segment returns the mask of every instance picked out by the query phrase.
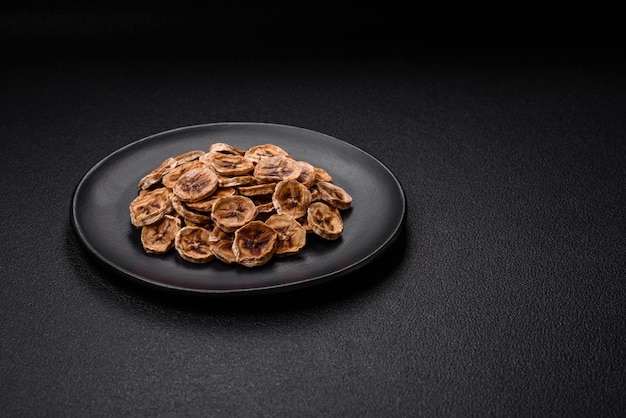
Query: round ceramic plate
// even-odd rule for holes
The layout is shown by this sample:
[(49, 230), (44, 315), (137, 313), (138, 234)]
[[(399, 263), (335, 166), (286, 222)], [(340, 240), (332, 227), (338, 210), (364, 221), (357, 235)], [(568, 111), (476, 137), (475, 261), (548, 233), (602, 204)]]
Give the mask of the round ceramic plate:
[[(401, 184), (389, 169), (371, 155), (356, 147), (331, 136), (298, 127), (259, 123), (217, 123), (180, 128), (153, 135), (130, 144), (105, 157), (86, 173), (75, 189), (71, 205), (71, 223), (80, 241), (97, 259), (127, 279), (166, 289), (209, 294), (234, 294), (288, 290), (339, 278), (362, 268), (384, 252), (396, 240), (404, 225), (406, 214), (406, 199)], [(213, 142), (225, 142), (241, 149), (267, 143), (277, 144), (295, 158), (325, 169), (332, 175), (334, 183), (344, 188), (353, 198), (352, 208), (342, 212), (345, 227), (342, 236), (334, 241), (327, 241), (312, 234), (307, 235), (307, 244), (298, 255), (272, 259), (264, 266), (250, 268), (238, 265), (228, 265), (216, 259), (206, 264), (198, 265), (182, 260), (174, 249), (165, 255), (147, 254), (142, 248), (139, 231), (130, 224), (129, 204), (138, 194), (138, 181), (166, 158), (196, 149), (207, 150)]]

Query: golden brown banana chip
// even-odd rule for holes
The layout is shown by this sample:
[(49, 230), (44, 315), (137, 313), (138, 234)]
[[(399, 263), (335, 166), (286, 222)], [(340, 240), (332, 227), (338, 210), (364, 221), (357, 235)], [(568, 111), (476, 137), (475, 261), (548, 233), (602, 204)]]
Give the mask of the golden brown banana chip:
[(195, 223), (189, 220), (189, 219), (181, 218), (184, 222), (185, 226), (199, 227), (202, 228), (206, 229), (211, 232), (214, 228), (213, 229), (213, 224), (212, 222), (204, 223)]
[(328, 205), (322, 202), (314, 202), (308, 207), (307, 214), (307, 223), (315, 234), (327, 240), (334, 240), (340, 237), (343, 231), (343, 220), (337, 208)]
[(205, 263), (211, 261), (214, 257), (214, 255), (210, 248), (210, 244), (209, 240), (210, 232), (206, 229), (198, 227), (187, 226), (180, 229), (175, 236), (175, 248), (182, 259), (195, 263)]
[(211, 233), (209, 237), (210, 247), (216, 258), (217, 258), (227, 264), (235, 263), (235, 256), (232, 249), (232, 245), (234, 238), (234, 233), (228, 233), (216, 227)]
[(277, 232), (262, 221), (251, 221), (235, 231), (232, 247), (236, 262), (247, 267), (254, 267), (266, 264), (272, 257), (275, 251), (277, 243)]
[(239, 194), (250, 197), (253, 196), (267, 195), (271, 195), (274, 191), (277, 183), (274, 182), (270, 183), (266, 183), (248, 186), (241, 186), (236, 188)]
[(272, 201), (277, 213), (290, 215), (294, 218), (304, 217), (311, 202), (311, 192), (301, 183), (293, 179), (291, 180), (283, 180), (278, 183), (272, 196)]
[(200, 150), (192, 150), (194, 151), (189, 151), (179, 155), (173, 158), (176, 160), (178, 166), (187, 162), (195, 160), (199, 158), (203, 155), (205, 154), (205, 152)]
[(142, 227), (141, 234), (141, 242), (146, 252), (153, 253), (162, 254), (167, 252), (174, 247), (175, 237), (178, 231), (181, 227), (181, 220), (177, 217), (169, 215), (165, 215), (159, 221)]
[(172, 169), (166, 174), (162, 178), (162, 182), (165, 187), (172, 188), (180, 176), (193, 169), (198, 168), (205, 167), (205, 164), (196, 159), (197, 160), (188, 161), (183, 163)]
[(289, 179), (297, 179), (302, 171), (302, 168), (298, 162), (292, 158), (283, 156), (275, 156), (263, 158), (255, 166), (253, 175), (260, 183), (273, 182)]
[(186, 202), (186, 206), (191, 209), (199, 212), (210, 213), (215, 202), (219, 197), (234, 195), (238, 192), (235, 188), (231, 187), (219, 187), (212, 195), (205, 199), (195, 202)]
[(257, 216), (262, 213), (270, 213), (275, 212), (275, 208), (273, 202), (269, 202), (263, 203), (259, 203), (255, 202), (258, 214)]
[(166, 188), (162, 187), (154, 190), (144, 190), (131, 202), (129, 206), (131, 222), (137, 228), (154, 223), (162, 218), (166, 214), (172, 211), (172, 205), (170, 195), (170, 191)]
[(221, 142), (217, 142), (210, 145), (209, 152), (218, 152), (227, 154), (240, 155), (244, 155), (246, 151), (245, 150), (241, 150), (229, 144)]
[(218, 174), (224, 176), (232, 176), (243, 175), (252, 172), (254, 168), (253, 161), (241, 155), (225, 153), (215, 151), (205, 154), (199, 160), (207, 164)]
[(175, 195), (171, 195), (171, 203), (174, 210), (180, 217), (184, 218), (186, 222), (188, 221), (194, 224), (210, 224), (212, 221), (210, 215), (196, 212), (190, 208)]
[(301, 172), (297, 179), (297, 180), (308, 188), (314, 184), (316, 180), (315, 167), (311, 164), (305, 161), (298, 161), (298, 163), (301, 167)]
[(329, 182), (333, 182), (333, 178), (332, 177), (325, 169), (318, 167), (314, 167), (315, 174), (316, 178), (316, 182), (322, 181)]
[(244, 154), (246, 157), (258, 163), (262, 158), (272, 157), (276, 156), (280, 156), (289, 157), (289, 154), (282, 148), (276, 145), (272, 144), (264, 144), (260, 145), (254, 146), (247, 150)]
[(141, 179), (138, 184), (141, 189), (147, 189), (161, 181), (162, 177), (166, 174), (172, 169), (177, 166), (177, 161), (173, 158), (170, 157), (165, 160), (157, 167), (150, 172)]
[(352, 197), (342, 188), (338, 186), (333, 183), (321, 181), (322, 182), (317, 182), (316, 187), (319, 193), (318, 199), (327, 203), (339, 209), (344, 210), (348, 209), (351, 205), (352, 201)]
[(232, 187), (248, 185), (254, 184), (256, 180), (253, 175), (243, 175), (230, 177), (224, 176), (219, 176), (218, 174), (218, 178), (220, 187)]
[(254, 220), (257, 215), (257, 210), (253, 201), (248, 197), (237, 195), (225, 196), (220, 198), (214, 203), (211, 214), (211, 217), (216, 226), (226, 232), (233, 232), (237, 229)]
[(214, 171), (207, 167), (201, 167), (199, 168), (195, 168), (181, 175), (176, 181), (172, 189), (175, 195), (179, 197), (183, 201), (193, 202), (196, 201), (201, 200), (213, 194), (219, 185), (219, 180)]
[(188, 208), (196, 212), (204, 213), (205, 214), (209, 214), (212, 210), (213, 205), (219, 197), (214, 196), (212, 195), (205, 199), (195, 202), (186, 202), (185, 205)]
[(284, 256), (297, 254), (306, 244), (306, 229), (292, 217), (284, 214), (274, 214), (267, 219), (265, 223), (277, 232), (277, 243), (275, 253), (278, 256)]

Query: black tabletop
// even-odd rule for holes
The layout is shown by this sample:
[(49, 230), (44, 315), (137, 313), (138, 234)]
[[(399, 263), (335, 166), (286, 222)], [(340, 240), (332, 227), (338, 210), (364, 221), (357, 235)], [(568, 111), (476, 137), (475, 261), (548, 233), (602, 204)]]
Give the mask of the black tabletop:
[[(143, 11), (110, 12), (102, 27), (92, 24), (90, 13), (12, 9), (4, 15), (3, 43), (12, 46), (0, 68), (1, 188), (3, 196), (0, 277), (0, 416), (615, 416), (625, 413), (625, 318), (626, 75), (619, 50), (601, 42), (588, 43), (582, 35), (566, 45), (557, 35), (547, 43), (481, 42), (492, 37), (463, 38), (463, 32), (433, 31), (440, 22), (465, 22), (447, 10), (431, 10), (421, 23), (446, 41), (434, 42), (422, 28), (420, 41), (405, 43), (381, 42), (371, 34), (358, 44), (360, 24), (317, 27), (319, 20), (291, 21), (287, 28), (307, 41), (299, 47), (269, 43), (287, 36), (276, 26), (285, 15), (274, 14), (272, 29), (255, 38), (254, 31), (233, 31), (227, 49), (197, 38), (230, 28), (222, 21), (206, 33), (191, 24), (192, 48), (183, 35), (184, 19), (162, 13), (142, 21)], [(173, 294), (132, 282), (97, 263), (84, 248), (69, 222), (72, 194), (85, 173), (105, 157), (136, 140), (175, 128), (221, 122), (258, 122), (293, 126), (333, 136), (374, 156), (398, 178), (406, 196), (406, 224), (396, 241), (365, 268), (320, 285), (274, 295), (215, 298)], [(154, 39), (148, 36), (161, 19), (175, 26)], [(363, 26), (376, 21), (376, 9), (360, 15)], [(251, 11), (238, 25), (260, 27)], [(324, 34), (322, 46), (316, 49), (312, 30)], [(150, 40), (161, 42), (174, 31), (180, 35), (157, 47)], [(393, 35), (406, 36), (411, 30), (397, 27)], [(506, 29), (506, 21), (489, 29)], [(65, 17), (52, 23), (45, 16)], [(394, 15), (404, 25), (410, 18)]]

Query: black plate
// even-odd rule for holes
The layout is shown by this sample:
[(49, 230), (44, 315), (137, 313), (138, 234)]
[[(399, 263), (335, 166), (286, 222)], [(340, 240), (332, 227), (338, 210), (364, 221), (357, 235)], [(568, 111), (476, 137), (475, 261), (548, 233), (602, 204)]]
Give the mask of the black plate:
[[(379, 255), (397, 238), (404, 224), (406, 213), (406, 199), (400, 183), (390, 170), (379, 161), (364, 151), (338, 139), (306, 129), (282, 125), (255, 123), (215, 123), (181, 128), (153, 135), (130, 144), (110, 154), (88, 171), (76, 187), (71, 204), (71, 221), (78, 238), (94, 256), (126, 278), (167, 289), (209, 294), (233, 294), (287, 290), (338, 278), (363, 267)], [(130, 224), (129, 204), (137, 196), (139, 179), (167, 158), (195, 149), (207, 150), (213, 142), (225, 142), (242, 149), (270, 142), (284, 148), (294, 157), (324, 168), (332, 175), (334, 182), (344, 188), (353, 198), (352, 208), (342, 212), (344, 220), (344, 232), (338, 240), (330, 242), (309, 234), (305, 248), (298, 255), (281, 258), (274, 257), (267, 265), (253, 268), (224, 264), (217, 260), (199, 266), (182, 260), (174, 250), (165, 255), (152, 255), (145, 253), (141, 245), (139, 231)]]

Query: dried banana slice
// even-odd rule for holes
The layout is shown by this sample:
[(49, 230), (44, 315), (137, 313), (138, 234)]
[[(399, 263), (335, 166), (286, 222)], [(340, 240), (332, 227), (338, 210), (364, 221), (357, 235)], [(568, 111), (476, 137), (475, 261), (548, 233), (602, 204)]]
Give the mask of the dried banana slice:
[(226, 154), (240, 155), (244, 155), (246, 151), (244, 150), (239, 149), (229, 144), (221, 142), (217, 142), (210, 145), (209, 152), (218, 152)]
[(158, 167), (154, 168), (151, 172), (146, 175), (139, 181), (138, 186), (142, 189), (147, 189), (156, 184), (160, 182), (163, 176), (169, 172), (169, 171), (177, 166), (177, 161), (173, 158), (170, 157), (163, 161)]
[(333, 179), (331, 175), (324, 169), (319, 167), (315, 167), (314, 169), (316, 178), (316, 182), (322, 181), (329, 182), (333, 182)]
[(269, 202), (263, 203), (259, 203), (255, 202), (258, 214), (265, 213), (270, 213), (275, 212), (275, 208), (273, 202)]
[(178, 166), (187, 162), (195, 160), (199, 158), (203, 155), (205, 154), (205, 152), (200, 150), (192, 150), (194, 151), (189, 151), (179, 155), (173, 158), (176, 160)]
[(210, 261), (215, 257), (210, 248), (210, 244), (209, 240), (210, 232), (206, 229), (199, 227), (191, 226), (187, 226), (180, 229), (175, 236), (175, 248), (180, 256), (185, 260), (196, 263), (205, 263)]
[(191, 170), (181, 175), (175, 183), (172, 189), (175, 195), (179, 197), (183, 201), (193, 202), (196, 201), (201, 200), (213, 194), (219, 185), (219, 180), (216, 174), (208, 167), (199, 167)]
[(276, 231), (261, 221), (251, 221), (235, 231), (232, 247), (236, 262), (247, 267), (254, 267), (266, 264), (272, 257), (276, 248), (278, 235)]
[(346, 210), (351, 206), (352, 202), (352, 197), (342, 188), (338, 186), (333, 183), (321, 181), (322, 182), (317, 182), (316, 187), (319, 193), (318, 199), (327, 203), (341, 210)]
[(254, 168), (253, 161), (241, 155), (218, 152), (213, 151), (206, 154), (200, 158), (200, 161), (208, 164), (218, 175), (229, 176), (243, 175), (251, 172)]
[(152, 224), (143, 226), (141, 232), (141, 240), (143, 247), (147, 253), (153, 253), (162, 254), (167, 252), (174, 247), (176, 234), (181, 228), (181, 220), (177, 217), (169, 215), (165, 215), (160, 220)]
[(250, 197), (252, 196), (271, 195), (274, 191), (277, 183), (273, 182), (274, 183), (264, 183), (255, 185), (247, 186), (241, 186), (237, 188), (239, 194)]
[(232, 187), (219, 187), (211, 196), (206, 199), (200, 201), (194, 202), (187, 202), (186, 206), (191, 209), (198, 212), (211, 213), (213, 205), (217, 199), (224, 196), (228, 196), (237, 194), (237, 190)]
[(190, 219), (185, 219), (183, 218), (185, 226), (190, 226), (203, 228), (209, 230), (207, 231), (211, 231), (215, 228), (213, 228), (213, 224), (212, 222), (204, 223), (195, 223), (189, 220)]
[(311, 192), (301, 183), (294, 179), (290, 180), (283, 180), (278, 183), (272, 196), (272, 202), (278, 214), (287, 214), (294, 218), (298, 218), (305, 215), (308, 207), (311, 203)]
[(129, 206), (131, 223), (137, 228), (154, 223), (162, 218), (166, 214), (172, 211), (171, 194), (167, 188), (162, 187), (157, 189), (141, 191), (139, 195), (131, 202)]
[(297, 179), (297, 180), (308, 188), (314, 184), (316, 180), (315, 167), (311, 164), (305, 161), (298, 161), (298, 163), (301, 167), (301, 172)]
[(239, 176), (234, 176), (230, 177), (226, 176), (218, 176), (219, 183), (220, 187), (232, 187), (248, 185), (255, 183), (256, 179), (253, 175), (243, 175)]
[(180, 176), (193, 169), (198, 168), (205, 167), (205, 164), (197, 160), (191, 160), (193, 161), (188, 161), (181, 164), (171, 170), (162, 178), (162, 182), (165, 187), (173, 188), (174, 185)]
[(328, 240), (334, 240), (340, 237), (343, 231), (343, 220), (337, 208), (328, 205), (322, 202), (314, 202), (308, 207), (307, 214), (307, 222), (312, 231), (317, 235)]
[(253, 175), (260, 182), (276, 182), (288, 179), (296, 179), (300, 176), (302, 169), (301, 165), (295, 160), (289, 157), (281, 156), (274, 156), (270, 157), (262, 158), (255, 167)]
[(277, 232), (277, 243), (275, 253), (278, 256), (285, 256), (297, 254), (306, 245), (306, 235), (307, 233), (304, 227), (293, 218), (291, 216), (283, 214), (274, 214), (267, 219), (265, 223)]
[(194, 224), (210, 224), (212, 221), (211, 217), (207, 214), (198, 213), (192, 210), (183, 202), (175, 195), (171, 195), (171, 203), (173, 208), (178, 215), (185, 219), (186, 223), (189, 221)]
[(248, 197), (237, 195), (220, 197), (214, 204), (212, 210), (211, 217), (217, 227), (226, 232), (233, 232), (237, 229), (256, 218), (257, 214), (257, 210), (253, 201)]
[(235, 256), (232, 249), (232, 245), (234, 238), (234, 233), (227, 233), (216, 227), (211, 233), (209, 237), (210, 247), (216, 258), (217, 258), (227, 264), (231, 264), (235, 263)]
[(247, 150), (243, 155), (256, 162), (259, 162), (262, 158), (280, 156), (289, 157), (289, 154), (282, 148), (276, 145), (272, 144), (265, 144), (261, 145), (254, 146)]

